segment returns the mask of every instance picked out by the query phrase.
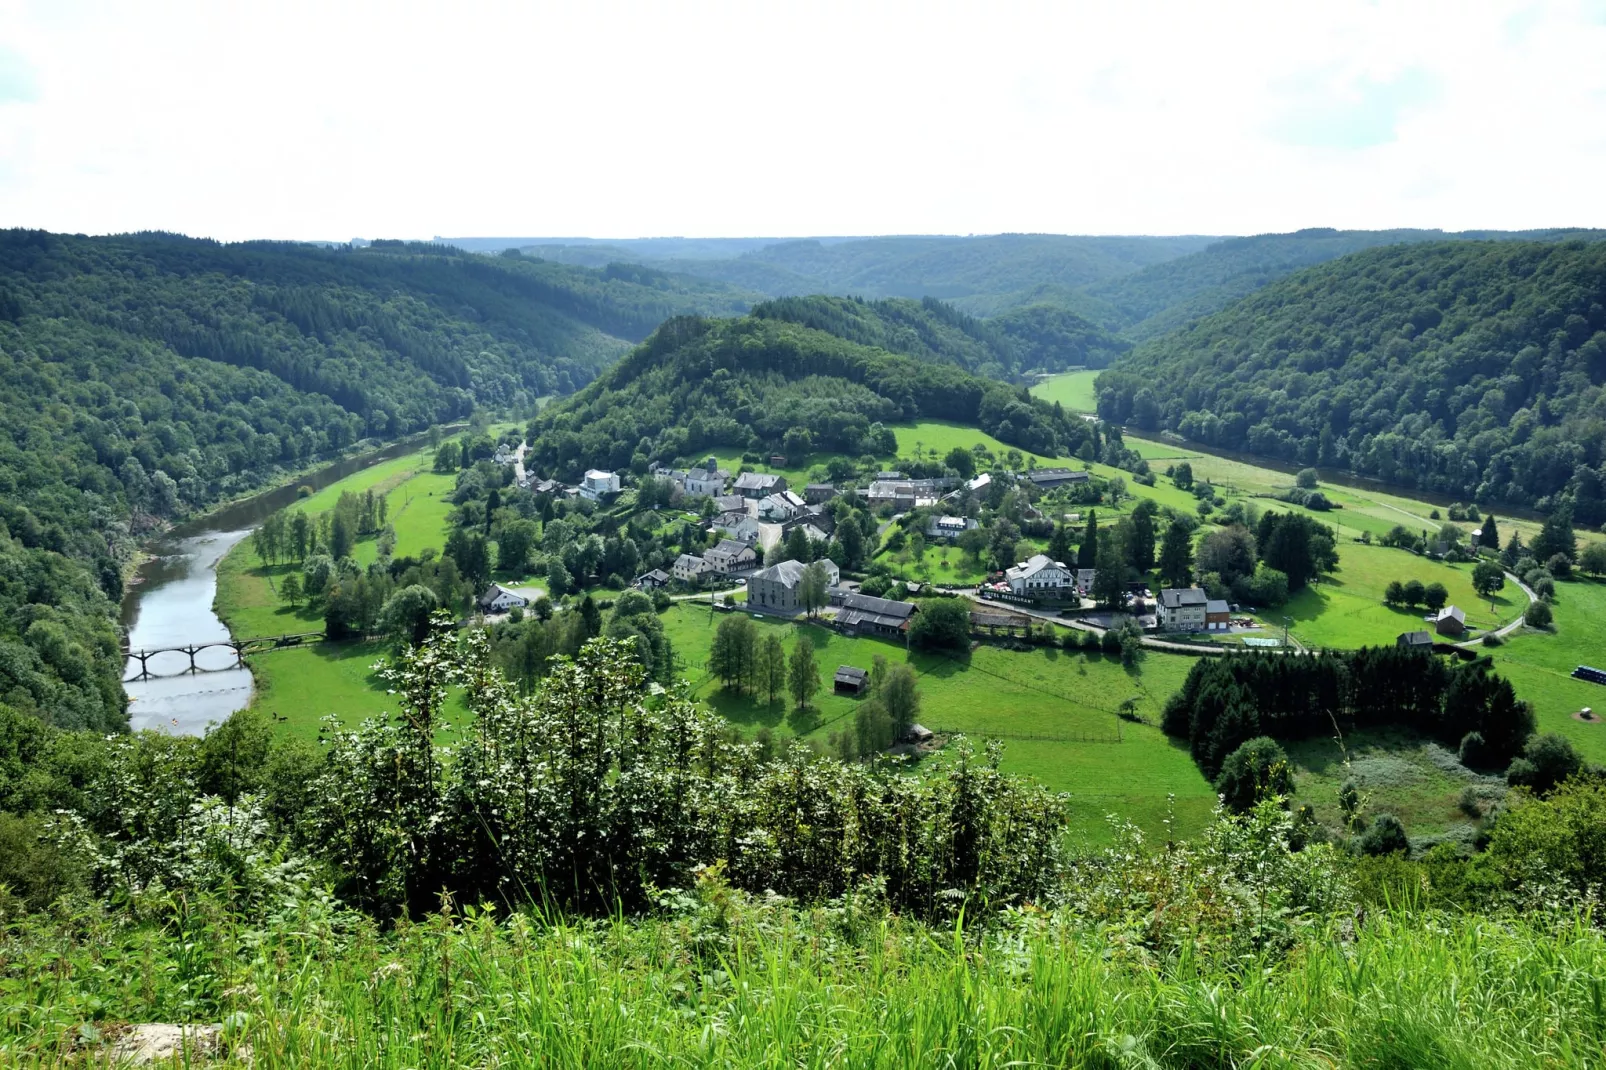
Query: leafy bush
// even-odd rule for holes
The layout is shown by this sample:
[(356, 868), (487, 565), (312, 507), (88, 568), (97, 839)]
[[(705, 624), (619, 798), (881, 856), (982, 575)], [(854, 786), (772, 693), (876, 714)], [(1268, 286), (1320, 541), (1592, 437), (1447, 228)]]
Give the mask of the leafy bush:
[(1569, 739), (1556, 733), (1548, 733), (1531, 737), (1521, 756), (1513, 761), (1507, 771), (1507, 782), (1514, 787), (1525, 787), (1542, 796), (1548, 794), (1564, 781), (1582, 768), (1583, 763)]
[(1376, 814), (1360, 840), (1359, 847), (1367, 855), (1385, 855), (1410, 851), (1410, 845), (1403, 826), (1395, 816), (1386, 812)]
[(1282, 747), (1270, 737), (1261, 736), (1244, 743), (1228, 756), (1214, 784), (1215, 791), (1227, 806), (1238, 812), (1246, 811), (1263, 799), (1278, 797), (1285, 799), (1293, 794), (1294, 784), (1291, 766)]

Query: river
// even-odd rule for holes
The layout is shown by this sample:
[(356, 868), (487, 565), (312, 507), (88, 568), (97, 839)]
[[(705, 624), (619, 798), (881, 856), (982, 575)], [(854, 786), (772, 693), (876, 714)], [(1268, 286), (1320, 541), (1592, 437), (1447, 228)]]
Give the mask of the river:
[[(422, 436), (395, 443), (375, 452), (342, 460), (275, 488), (174, 527), (146, 546), (149, 557), (137, 571), (137, 581), (129, 585), (120, 614), (132, 651), (229, 640), (231, 634), (214, 610), (217, 562), (267, 516), (294, 503), (302, 485), (317, 491), (358, 471), (419, 449)], [(173, 651), (148, 658), (149, 679), (138, 679), (141, 663), (132, 657), (124, 667), (125, 690), (130, 700), (130, 723), (133, 730), (154, 729), (185, 735), (202, 734), (209, 723), (221, 721), (250, 703), (253, 682), (249, 670), (238, 666), (231, 648), (218, 647), (198, 652), (192, 673), (188, 654)]]

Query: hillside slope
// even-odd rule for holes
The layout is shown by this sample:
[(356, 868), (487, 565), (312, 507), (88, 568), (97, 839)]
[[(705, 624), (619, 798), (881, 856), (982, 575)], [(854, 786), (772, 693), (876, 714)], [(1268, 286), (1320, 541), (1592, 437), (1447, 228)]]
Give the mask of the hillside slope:
[(1083, 366), (1102, 367), (1130, 347), (1090, 323), (1060, 308), (1042, 305), (1019, 309), (991, 320), (978, 320), (933, 297), (918, 301), (902, 298), (868, 301), (860, 298), (819, 296), (784, 298), (756, 305), (751, 313), (756, 317), (789, 321), (831, 333), (853, 342), (927, 360), (951, 363), (988, 378), (1007, 379), (1038, 371), (1056, 371)]
[(111, 731), (124, 721), (112, 605), (121, 592), (120, 571), (143, 532), (266, 484), (368, 438), (392, 437), (466, 415), (478, 404), (517, 405), (580, 387), (666, 317), (682, 311), (737, 312), (746, 301), (722, 287), (645, 270), (592, 271), (520, 259), (471, 256), (433, 246), (380, 245), (359, 251), (270, 243), (226, 245), (165, 235), (88, 238), (29, 231), (0, 232), (0, 501), (0, 703), (47, 711), (73, 725)]
[(1122, 336), (1139, 342), (1187, 324), (1300, 269), (1376, 246), (1452, 240), (1559, 240), (1572, 237), (1603, 237), (1606, 232), (1572, 231), (1501, 232), (1479, 231), (1451, 234), (1434, 230), (1339, 231), (1327, 228), (1314, 228), (1291, 233), (1225, 239), (1204, 249), (1085, 287), (1084, 294), (1116, 307), (1126, 320)]
[(1025, 390), (975, 376), (953, 364), (888, 352), (811, 327), (757, 315), (728, 321), (684, 316), (666, 323), (630, 355), (577, 395), (547, 407), (530, 426), (533, 453), (526, 461), (537, 470), (573, 479), (588, 466), (644, 469), (648, 461), (689, 458), (716, 444), (791, 451), (890, 452), (895, 446), (887, 424), (926, 417), (972, 424), (1002, 440), (1042, 454), (1074, 452), (1090, 438), (1086, 422), (1030, 397)]
[(1368, 475), (1470, 499), (1546, 508), (1564, 494), (1576, 497), (1578, 521), (1593, 525), (1606, 520), (1601, 491), (1606, 431), (1606, 243), (1475, 242), (1462, 241), (1377, 248), (1299, 272), (1186, 329), (1143, 344), (1098, 379), (1100, 415), (1147, 429), (1169, 428), (1202, 443), (1249, 450), (1298, 463), (1341, 466)]
[[(804, 239), (770, 242), (725, 256), (703, 255), (718, 245), (617, 243), (615, 251), (630, 250), (627, 258), (777, 297), (821, 293), (879, 298), (942, 298), (990, 312), (1046, 301), (1053, 288), (1068, 290), (1120, 276), (1203, 248), (1215, 239), (1199, 237), (1116, 237), (1025, 234), (977, 236), (906, 236), (848, 239)], [(599, 258), (597, 246), (554, 242), (529, 245), (524, 252), (569, 262), (595, 264)], [(1089, 310), (1107, 307), (1091, 298), (1075, 297), (1063, 303), (1087, 319)]]

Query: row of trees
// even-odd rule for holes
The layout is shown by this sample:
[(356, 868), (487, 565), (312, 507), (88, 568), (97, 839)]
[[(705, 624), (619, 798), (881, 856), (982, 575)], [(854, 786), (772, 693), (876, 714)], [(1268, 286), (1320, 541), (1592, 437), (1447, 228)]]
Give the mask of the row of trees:
[(762, 638), (752, 619), (744, 614), (727, 614), (717, 628), (710, 649), (707, 668), (727, 689), (763, 696), (772, 706), (781, 694), (789, 695), (798, 709), (804, 709), (820, 688), (819, 670), (809, 634), (803, 630), (797, 631), (789, 658), (780, 635), (771, 629)]
[(1413, 608), (1421, 606), (1433, 611), (1441, 610), (1448, 600), (1448, 590), (1443, 584), (1436, 581), (1425, 585), (1421, 581), (1412, 579), (1403, 583), (1399, 581), (1390, 581), (1386, 587), (1383, 599), (1385, 605), (1392, 607), (1399, 606)]

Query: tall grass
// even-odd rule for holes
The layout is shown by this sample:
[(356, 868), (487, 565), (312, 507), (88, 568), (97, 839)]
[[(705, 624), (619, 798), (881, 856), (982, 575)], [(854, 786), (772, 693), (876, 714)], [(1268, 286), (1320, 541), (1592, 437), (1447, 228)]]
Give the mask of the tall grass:
[(746, 900), (658, 920), (573, 923), (465, 912), (382, 931), (348, 916), (284, 918), (262, 931), (237, 929), (222, 916), (191, 919), (188, 932), (88, 921), (14, 926), (0, 951), (0, 1065), (101, 1065), (117, 1021), (224, 1021), (230, 1040), (248, 1044), (254, 1067), (798, 1067), (1586, 1067), (1606, 1062), (1606, 940), (1582, 918), (1554, 924), (1427, 913), (1387, 913), (1313, 932), (1286, 957), (1215, 964), (1187, 954), (1158, 963), (1125, 933), (1026, 911), (982, 932), (942, 931), (841, 907), (811, 911)]

